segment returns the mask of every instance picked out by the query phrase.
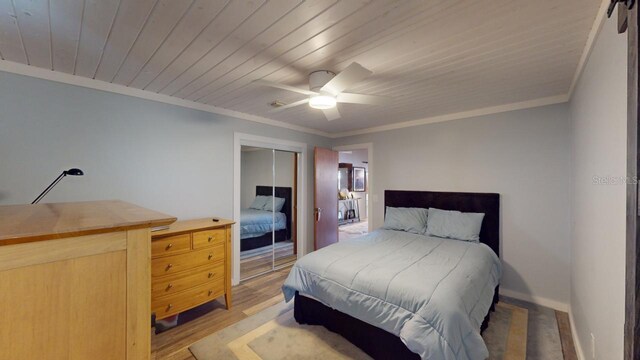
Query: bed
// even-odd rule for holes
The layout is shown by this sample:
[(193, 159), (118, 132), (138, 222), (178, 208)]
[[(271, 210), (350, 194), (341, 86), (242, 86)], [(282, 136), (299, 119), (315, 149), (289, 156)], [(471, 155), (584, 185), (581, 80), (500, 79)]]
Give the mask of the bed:
[(240, 229), (241, 247), (241, 251), (245, 251), (267, 246), (272, 244), (273, 240), (272, 230), (275, 230), (275, 243), (292, 239), (292, 191), (291, 187), (281, 187), (263, 186), (258, 185), (256, 188), (256, 196), (260, 195), (269, 196), (273, 195), (277, 197), (285, 199), (282, 211), (274, 213), (270, 211), (251, 209), (241, 209)]
[(375, 358), (414, 359), (485, 359), (489, 354), (479, 333), (488, 325), (489, 315), (498, 300), (501, 267), (499, 259), (499, 194), (386, 190), (385, 195), (385, 207), (414, 207), (484, 213), (479, 243), (437, 238), (389, 230), (377, 230), (361, 238), (332, 245), (305, 256), (294, 265), (283, 287), (286, 300), (295, 299), (294, 316), (300, 324), (323, 325), (330, 330), (338, 333)]

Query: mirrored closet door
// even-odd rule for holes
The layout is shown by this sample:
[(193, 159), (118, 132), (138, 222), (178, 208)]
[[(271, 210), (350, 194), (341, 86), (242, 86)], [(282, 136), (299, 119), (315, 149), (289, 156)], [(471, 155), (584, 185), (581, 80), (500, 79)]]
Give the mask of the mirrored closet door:
[(296, 257), (295, 232), (296, 234), (295, 203), (297, 172), (297, 153), (255, 147), (243, 146), (241, 153), (241, 207), (240, 230), (240, 281), (270, 272), (281, 267), (290, 265)]
[(275, 189), (275, 198), (284, 198), (283, 208), (275, 209), (284, 215), (279, 217), (281, 223), (277, 224), (274, 240), (274, 268), (278, 268), (289, 265), (296, 260), (297, 253), (295, 220), (296, 210), (296, 194), (297, 154), (292, 152), (282, 151), (276, 150), (274, 156), (274, 178), (276, 186)]

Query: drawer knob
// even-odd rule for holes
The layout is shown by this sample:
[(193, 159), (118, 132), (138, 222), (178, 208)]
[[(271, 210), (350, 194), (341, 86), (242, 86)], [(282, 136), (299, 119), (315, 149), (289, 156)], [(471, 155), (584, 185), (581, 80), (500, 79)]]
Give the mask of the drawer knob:
[(172, 268), (173, 266), (171, 263), (167, 265), (166, 270), (168, 270)]
[(171, 243), (169, 243), (166, 248), (168, 250), (172, 248), (173, 244)]
[(210, 253), (208, 256), (208, 258), (209, 260), (213, 258), (213, 254)]
[(173, 286), (170, 282), (167, 286), (167, 290), (171, 289)]
[(209, 243), (210, 242), (212, 241), (214, 237), (213, 236), (209, 236), (208, 239)]
[(172, 304), (168, 304), (167, 309), (168, 310), (172, 309), (173, 305)]
[(209, 290), (208, 292), (208, 296), (211, 296), (213, 294), (213, 290)]
[(210, 273), (209, 271), (208, 276), (210, 279), (213, 275), (213, 273), (211, 272)]

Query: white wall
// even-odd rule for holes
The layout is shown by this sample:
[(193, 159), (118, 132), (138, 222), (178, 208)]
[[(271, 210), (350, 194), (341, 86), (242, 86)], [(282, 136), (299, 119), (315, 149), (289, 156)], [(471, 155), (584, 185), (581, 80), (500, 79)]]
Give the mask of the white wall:
[[(266, 149), (257, 149), (253, 148), (249, 151), (242, 151), (241, 156), (241, 208), (248, 208), (254, 200), (256, 193), (256, 186), (270, 186), (274, 183), (273, 175), (274, 171), (272, 150)], [(294, 153), (283, 151), (275, 151), (275, 186), (282, 187), (291, 187), (293, 191), (294, 173)]]
[(361, 167), (365, 168), (367, 179), (366, 177), (367, 184), (365, 192), (356, 192), (355, 195), (360, 198), (359, 203), (360, 219), (367, 219), (367, 208), (365, 199), (368, 193), (368, 150), (366, 149), (358, 149), (354, 150), (343, 151), (339, 152), (339, 163), (351, 163), (355, 167)]
[(502, 246), (501, 255), (504, 265), (504, 273), (501, 284), (501, 291), (506, 294), (532, 298), (550, 306), (565, 308), (569, 300), (569, 226), (570, 130), (567, 104), (556, 105), (484, 116), (339, 139), (334, 145), (358, 144), (372, 142), (375, 150), (371, 160), (375, 167), (375, 188), (370, 197), (373, 202), (373, 213), (368, 215), (376, 228), (383, 224), (383, 195), (385, 189), (406, 190), (489, 192), (501, 193), (501, 226)]
[[(503, 293), (527, 296), (551, 306), (570, 303), (580, 349), (587, 355), (591, 333), (595, 334), (599, 358), (621, 358), (624, 315), (624, 185), (593, 185), (592, 176), (621, 176), (625, 175), (626, 117), (626, 70), (620, 65), (626, 58), (626, 37), (615, 34), (615, 20), (606, 23), (569, 105), (562, 104), (345, 138), (335, 140), (175, 106), (110, 93), (0, 72), (0, 204), (28, 203), (65, 168), (80, 167), (87, 173), (84, 177), (68, 177), (45, 198), (45, 202), (105, 199), (122, 199), (185, 219), (208, 216), (233, 217), (233, 132), (243, 132), (307, 143), (311, 154), (314, 145), (326, 147), (373, 142), (376, 189), (370, 196), (375, 211), (368, 218), (378, 228), (382, 223), (384, 189), (496, 192), (501, 194), (501, 254), (504, 264)], [(307, 173), (307, 238), (312, 242), (313, 162), (310, 157)]]
[(615, 16), (604, 24), (570, 102), (573, 149), (572, 187), (573, 191), (572, 201), (571, 268), (571, 312), (579, 347), (586, 359), (591, 359), (591, 334), (595, 335), (597, 359), (623, 359), (623, 338), (625, 282), (625, 241), (626, 191), (624, 182), (598, 185), (594, 177), (624, 178), (626, 174), (626, 90), (627, 36), (617, 34)]
[[(77, 201), (103, 199), (120, 199), (176, 216), (181, 219), (215, 216), (233, 218), (233, 154), (234, 132), (248, 133), (306, 143), (312, 152), (314, 144), (330, 148), (330, 140), (322, 137), (166, 104), (18, 75), (0, 72), (0, 204), (30, 203), (64, 168), (79, 167), (87, 174), (82, 177), (67, 177), (42, 202)], [(308, 241), (312, 242), (313, 226), (312, 220), (313, 192), (308, 190), (307, 215)], [(307, 189), (313, 189), (313, 160), (309, 159), (307, 173)]]

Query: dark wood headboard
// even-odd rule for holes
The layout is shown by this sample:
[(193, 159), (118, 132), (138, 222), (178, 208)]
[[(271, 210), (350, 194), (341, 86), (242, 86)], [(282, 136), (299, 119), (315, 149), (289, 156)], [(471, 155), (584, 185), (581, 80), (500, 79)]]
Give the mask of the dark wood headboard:
[(262, 186), (258, 185), (256, 188), (256, 195), (273, 196), (286, 199), (281, 212), (286, 215), (287, 233), (287, 239), (291, 239), (292, 231), (292, 187), (275, 187), (275, 194), (273, 186)]
[(427, 208), (431, 207), (446, 210), (455, 210), (463, 212), (468, 212), (485, 213), (480, 234), (480, 241), (490, 247), (500, 257), (500, 195), (495, 193), (472, 193), (450, 192), (413, 191), (391, 190), (385, 190), (385, 214), (386, 212), (386, 207), (408, 207)]

